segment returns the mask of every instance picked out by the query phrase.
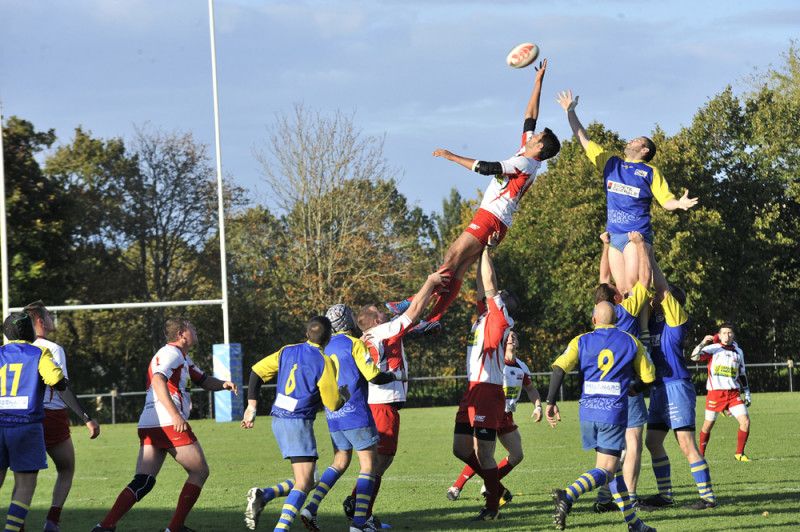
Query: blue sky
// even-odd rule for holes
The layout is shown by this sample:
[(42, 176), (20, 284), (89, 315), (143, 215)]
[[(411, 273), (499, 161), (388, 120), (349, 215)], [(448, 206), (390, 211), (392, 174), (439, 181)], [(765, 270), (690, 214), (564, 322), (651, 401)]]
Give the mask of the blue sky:
[[(266, 201), (266, 184), (252, 150), (263, 145), (277, 113), (290, 113), (297, 102), (322, 113), (355, 112), (355, 123), (364, 135), (385, 136), (384, 155), (401, 176), (400, 191), (427, 212), (437, 211), (453, 186), (470, 199), (485, 187), (485, 178), (430, 154), (435, 148), (446, 148), (460, 155), (487, 160), (507, 159), (518, 147), (523, 115), (535, 74), (532, 68), (516, 70), (505, 65), (505, 54), (518, 42), (535, 41), (549, 60), (538, 124), (552, 128), (561, 139), (571, 133), (554, 95), (567, 87), (582, 97), (577, 113), (585, 124), (597, 120), (628, 138), (650, 133), (657, 124), (670, 135), (689, 123), (699, 107), (729, 84), (743, 91), (742, 81), (757, 68), (781, 64), (780, 56), (800, 34), (800, 5), (795, 1), (673, 1), (583, 0), (560, 2), (493, 0), (256, 1), (252, 0), (215, 0), (223, 169), (240, 185), (251, 190), (256, 201)], [(208, 11), (205, 0), (1, 0), (0, 5), (0, 98), (4, 117), (16, 115), (33, 122), (38, 129), (55, 128), (61, 143), (69, 142), (78, 124), (100, 137), (133, 137), (134, 126), (148, 124), (169, 131), (191, 132), (215, 154)], [(677, 189), (681, 176), (667, 176)]]

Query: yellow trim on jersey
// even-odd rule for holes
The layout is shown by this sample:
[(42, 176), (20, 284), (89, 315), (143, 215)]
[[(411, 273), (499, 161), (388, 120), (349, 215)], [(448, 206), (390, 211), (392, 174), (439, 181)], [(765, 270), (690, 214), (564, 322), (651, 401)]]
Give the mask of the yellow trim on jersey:
[(339, 393), (339, 387), (337, 381), (337, 369), (330, 357), (321, 353), (323, 357), (325, 366), (322, 374), (317, 384), (320, 391), (320, 397), (324, 406), (333, 411), (340, 409), (345, 402)]
[(584, 333), (573, 338), (568, 345), (568, 346), (562, 355), (558, 357), (552, 365), (552, 368), (559, 367), (565, 371), (565, 373), (569, 373), (579, 362), (579, 354), (578, 343), (580, 338), (584, 335), (590, 333)]
[(662, 308), (664, 313), (666, 324), (671, 327), (677, 327), (682, 325), (688, 321), (688, 314), (679, 303), (669, 292), (662, 302)]
[(52, 386), (56, 384), (64, 378), (63, 370), (55, 364), (52, 354), (49, 349), (40, 346), (36, 346), (43, 350), (39, 359), (38, 368), (39, 373), (45, 384)]
[(666, 201), (675, 198), (675, 195), (670, 192), (669, 187), (663, 176), (657, 168), (647, 162), (641, 161), (653, 170), (653, 181), (650, 188), (654, 196), (661, 205), (663, 206)]
[[(653, 170), (653, 180), (650, 189), (657, 201), (662, 205), (670, 199), (675, 198), (675, 195), (670, 192), (668, 184), (659, 170), (648, 162), (641, 160), (634, 161), (624, 158), (626, 162), (645, 164)], [(614, 156), (598, 144), (590, 140), (586, 148), (586, 153), (591, 162), (602, 172), (609, 159)]]
[(364, 342), (359, 339), (351, 337), (353, 341), (352, 351), (352, 355), (360, 372), (368, 382), (381, 373), (380, 369), (375, 365), (370, 355), (369, 350)]
[(261, 378), (263, 382), (267, 382), (277, 375), (279, 368), (279, 358), (281, 353), (285, 347), (278, 351), (262, 359), (252, 366), (252, 370)]
[(635, 373), (639, 375), (643, 383), (649, 383), (654, 382), (656, 376), (655, 371), (655, 367), (648, 355), (642, 343), (635, 337), (629, 333), (623, 331), (631, 337), (635, 342), (637, 346), (637, 353), (633, 362), (633, 368)]
[(630, 314), (636, 318), (652, 296), (651, 292), (643, 285), (638, 281), (631, 291), (631, 295), (621, 303), (622, 307)]
[(586, 154), (590, 161), (602, 172), (607, 162), (613, 155), (605, 151), (603, 147), (593, 141), (590, 140), (586, 148)]

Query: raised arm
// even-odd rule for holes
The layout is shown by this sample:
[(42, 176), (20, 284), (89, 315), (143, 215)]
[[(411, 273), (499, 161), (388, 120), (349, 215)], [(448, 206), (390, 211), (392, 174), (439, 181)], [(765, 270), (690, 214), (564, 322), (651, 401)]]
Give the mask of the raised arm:
[(610, 235), (607, 231), (600, 235), (600, 239), (603, 243), (599, 272), (599, 284), (611, 284), (611, 274), (609, 258), (610, 239)]
[(557, 95), (557, 101), (565, 111), (567, 115), (569, 123), (574, 135), (579, 141), (584, 149), (586, 149), (590, 140), (586, 131), (579, 120), (575, 112), (575, 108), (578, 103), (578, 95), (573, 98), (571, 90), (567, 91), (563, 91)]
[[(489, 250), (495, 246), (500, 235), (500, 232), (495, 232), (490, 237), (487, 244), (484, 248), (480, 259), (476, 277), (476, 300), (479, 302), (488, 297), (493, 297), (496, 293), (496, 278), (489, 254)], [(487, 284), (484, 280), (487, 272), (490, 272), (490, 279), (487, 281), (492, 284), (494, 292), (488, 295), (486, 288)], [(488, 261), (488, 269), (483, 269), (484, 261)], [(484, 259), (484, 254), (487, 257)]]
[(429, 275), (422, 287), (414, 297), (409, 307), (404, 313), (413, 323), (417, 320), (427, 306), (430, 298), (435, 288), (439, 286), (447, 284), (451, 278), (451, 274), (438, 271)]
[(538, 67), (534, 67), (536, 70), (536, 74), (535, 85), (532, 93), (526, 108), (525, 119), (531, 119), (535, 120), (538, 119), (540, 98), (541, 94), (542, 83), (547, 65), (547, 58), (544, 61), (540, 62)]
[(497, 281), (495, 272), (489, 250), (489, 246), (485, 246), (483, 250), (480, 261), (479, 268), (479, 273), (481, 281), (482, 289), (485, 298), (493, 298), (497, 293)]

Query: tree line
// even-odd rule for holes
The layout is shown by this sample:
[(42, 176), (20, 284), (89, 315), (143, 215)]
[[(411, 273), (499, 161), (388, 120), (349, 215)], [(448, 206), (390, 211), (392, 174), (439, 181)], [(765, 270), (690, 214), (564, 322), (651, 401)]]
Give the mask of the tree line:
[[(305, 320), (339, 301), (358, 308), (414, 293), (471, 217), (478, 198), (462, 198), (455, 190), (443, 201), (441, 213), (427, 214), (407, 201), (396, 187), (401, 174), (383, 155), (383, 138), (361, 134), (351, 113), (326, 116), (300, 105), (276, 118), (261, 146), (254, 149), (271, 196), (255, 199), (229, 176), (224, 180), (231, 340), (242, 344), (246, 367), (285, 344), (301, 341)], [(218, 299), (220, 292), (215, 173), (206, 148), (187, 132), (166, 132), (148, 125), (136, 129), (131, 140), (97, 138), (79, 126), (68, 143), (58, 146), (54, 130), (40, 131), (24, 118), (10, 117), (3, 126), (11, 307), (41, 299), (50, 305)], [(687, 348), (726, 321), (733, 323), (748, 363), (791, 359), (798, 339), (800, 304), (800, 200), (800, 55), (793, 45), (783, 56), (783, 63), (749, 77), (741, 95), (728, 86), (712, 97), (695, 113), (691, 123), (670, 137), (657, 127), (651, 134), (659, 149), (654, 161), (678, 195), (687, 188), (701, 203), (690, 211), (671, 213), (653, 207), (656, 257), (669, 280), (687, 290), (691, 327)], [(514, 225), (494, 256), (500, 284), (517, 292), (522, 303), (515, 327), (520, 337), (520, 355), (536, 371), (547, 371), (572, 336), (590, 329), (591, 293), (597, 281), (606, 206), (601, 178), (575, 139), (563, 139), (562, 148), (523, 200)], [(73, 385), (81, 393), (143, 390), (149, 360), (163, 341), (162, 324), (168, 316), (186, 314), (196, 323), (201, 343), (192, 355), (200, 366), (211, 370), (211, 344), (222, 342), (221, 310), (215, 306), (200, 307), (60, 312), (55, 340), (66, 348)], [(475, 314), (473, 273), (466, 278), (460, 297), (443, 317), (443, 334), (406, 343), (413, 375), (463, 374), (466, 337)], [(620, 154), (625, 144), (618, 134), (595, 122), (588, 129), (591, 139)]]

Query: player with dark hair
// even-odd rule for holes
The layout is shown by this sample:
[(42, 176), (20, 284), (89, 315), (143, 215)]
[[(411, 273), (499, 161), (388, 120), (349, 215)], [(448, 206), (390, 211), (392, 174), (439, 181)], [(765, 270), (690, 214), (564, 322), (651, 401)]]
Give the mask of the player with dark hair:
[(3, 322), (3, 332), (9, 343), (0, 347), (0, 366), (3, 370), (3, 377), (0, 381), (0, 392), (3, 398), (0, 404), (0, 486), (2, 486), (9, 468), (14, 472), (14, 487), (4, 529), (8, 531), (22, 530), (27, 516), (35, 489), (39, 470), (47, 469), (47, 457), (42, 423), (45, 417), (43, 400), (45, 385), (52, 387), (65, 403), (79, 415), (90, 418), (69, 387), (63, 372), (55, 363), (49, 350), (45, 347), (33, 345), (35, 335), (33, 322), (27, 313), (11, 313)]
[[(53, 388), (48, 386), (44, 398), (45, 419), (43, 425), (47, 453), (52, 459), (57, 471), (56, 481), (53, 490), (51, 506), (47, 514), (44, 532), (58, 532), (61, 512), (70, 491), (75, 471), (75, 454), (66, 411), (67, 406)], [(62, 369), (64, 376), (68, 378), (66, 358), (63, 348), (46, 337), (55, 330), (53, 318), (43, 302), (39, 300), (25, 306), (23, 311), (31, 317), (36, 335), (35, 345), (47, 348), (51, 352), (55, 364)], [(82, 420), (90, 432), (90, 438), (94, 440), (99, 434), (101, 426), (87, 414)]]
[(348, 467), (355, 449), (359, 459), (360, 470), (354, 492), (355, 510), (350, 531), (355, 532), (371, 529), (367, 523), (367, 509), (373, 492), (379, 435), (367, 399), (369, 382), (377, 385), (406, 380), (403, 371), (381, 372), (374, 363), (364, 342), (353, 336), (356, 327), (351, 308), (342, 304), (337, 304), (327, 309), (326, 316), (331, 322), (333, 334), (325, 350), (337, 368), (337, 382), (340, 387), (346, 387), (351, 395), (343, 407), (336, 411), (326, 408), (325, 412), (334, 450), (334, 461), (323, 473), (310, 501), (301, 513), (301, 518), (307, 529), (316, 532), (320, 531), (317, 516), (317, 510), (323, 499)]
[[(349, 399), (347, 386), (337, 387), (335, 364), (323, 351), (331, 339), (332, 329), (330, 320), (324, 316), (316, 316), (307, 321), (306, 332), (307, 342), (287, 345), (253, 365), (250, 373), (248, 392), (248, 404), (241, 426), (246, 429), (252, 428), (255, 422), (260, 390), (262, 384), (277, 376), (277, 394), (271, 410), (272, 420), (272, 429), (284, 459), (290, 460), (294, 476), (285, 483), (293, 485), (284, 504), (276, 529), (289, 529), (303, 505), (309, 492), (314, 486), (314, 471), (318, 457), (313, 425), (320, 404), (333, 411), (339, 410)], [(260, 515), (267, 501), (265, 489), (254, 487), (248, 491), (245, 515), (245, 525), (252, 530), (256, 528)]]
[[(724, 322), (716, 335), (707, 335), (691, 354), (691, 360), (707, 362), (708, 370), (707, 391), (704, 423), (699, 434), (699, 449), (703, 457), (710, 437), (710, 433), (720, 412), (727, 410), (735, 417), (739, 424), (736, 452), (733, 457), (738, 461), (749, 462), (749, 458), (745, 455), (744, 450), (750, 431), (750, 418), (747, 408), (752, 403), (745, 368), (743, 352), (734, 340), (733, 325)], [(744, 393), (744, 401), (740, 395), (740, 388)]]
[[(503, 447), (508, 451), (508, 455), (498, 464), (498, 477), (500, 481), (514, 469), (524, 459), (521, 437), (513, 416), (516, 411), (523, 389), (535, 407), (531, 416), (537, 424), (543, 417), (543, 413), (540, 396), (530, 377), (530, 371), (525, 363), (516, 356), (518, 343), (516, 335), (512, 330), (505, 345), (503, 389), (506, 403), (505, 412), (497, 432), (497, 438)], [(446, 493), (448, 499), (452, 501), (458, 500), (465, 483), (477, 473), (470, 465), (465, 465), (455, 483), (449, 487)], [(501, 507), (513, 499), (512, 493), (501, 483), (499, 488), (500, 496), (498, 507)], [(486, 493), (485, 484), (482, 488), (482, 495)]]
[[(511, 340), (511, 332), (514, 322), (510, 316), (518, 307), (517, 298), (510, 292), (499, 290), (488, 246), (485, 246), (480, 259), (476, 278), (479, 317), (472, 326), (467, 349), (467, 370), (469, 386), (462, 399), (455, 420), (453, 444), (453, 454), (484, 479), (486, 505), (473, 520), (478, 521), (500, 519), (499, 505), (501, 496), (510, 501), (510, 493), (500, 484), (499, 469), (494, 457), (497, 435), (505, 414), (506, 398), (503, 390), (506, 346)], [(496, 232), (491, 238), (491, 244), (499, 236)]]
[(188, 354), (189, 349), (198, 343), (196, 330), (187, 317), (175, 317), (167, 320), (164, 328), (167, 344), (158, 351), (150, 362), (148, 373), (146, 402), (138, 423), (140, 446), (134, 478), (121, 492), (106, 517), (93, 528), (91, 532), (114, 532), (117, 523), (132, 507), (152, 490), (156, 483), (156, 478), (167, 456), (172, 456), (189, 474), (179, 496), (175, 512), (165, 532), (179, 532), (186, 529), (184, 522), (201, 493), (203, 486), (209, 475), (209, 467), (200, 444), (187, 421), (191, 406), (189, 382), (210, 391), (230, 390), (238, 395), (238, 389), (233, 382), (220, 380), (204, 373), (197, 368)]
[[(478, 260), (492, 233), (499, 232), (498, 244), (510, 227), (522, 197), (533, 184), (543, 161), (556, 155), (560, 147), (558, 139), (550, 129), (546, 128), (541, 133), (534, 133), (538, 116), (541, 87), (547, 64), (545, 59), (537, 69), (534, 89), (526, 108), (523, 130), (522, 146), (514, 156), (504, 161), (490, 162), (462, 157), (442, 149), (434, 150), (433, 155), (455, 162), (474, 172), (493, 177), (483, 196), (479, 209), (469, 225), (448, 249), (441, 269), (451, 274), (451, 279), (439, 296), (429, 314), (413, 331), (412, 335), (435, 334), (440, 330), (440, 317), (459, 294), (463, 277), (470, 266)], [(387, 307), (396, 314), (402, 313), (410, 303), (410, 299), (398, 302), (387, 303)]]
[[(668, 284), (668, 289), (663, 292), (662, 297), (654, 300), (654, 314), (650, 317), (651, 356), (656, 368), (656, 380), (651, 391), (645, 444), (650, 453), (652, 465), (658, 488), (658, 494), (642, 499), (642, 504), (656, 508), (674, 505), (671, 477), (671, 464), (664, 445), (664, 441), (670, 429), (674, 431), (675, 437), (688, 462), (700, 496), (699, 500), (684, 508), (695, 510), (711, 509), (717, 506), (712, 486), (708, 464), (698, 448), (695, 435), (695, 421), (696, 393), (688, 370), (684, 353), (685, 340), (689, 324), (689, 317), (685, 309), (686, 293), (674, 284)], [(660, 275), (660, 270), (656, 270), (656, 275)]]
[(603, 300), (595, 306), (592, 321), (595, 326), (594, 331), (575, 337), (569, 344), (565, 352), (555, 361), (547, 398), (546, 417), (553, 428), (561, 418), (555, 401), (566, 374), (577, 366), (582, 387), (579, 412), (583, 450), (596, 450), (596, 466), (587, 471), (565, 490), (553, 490), (555, 509), (554, 519), (558, 530), (565, 530), (567, 516), (578, 496), (607, 483), (630, 531), (650, 532), (655, 530), (644, 524), (637, 516), (629, 497), (619, 462), (624, 445), (628, 411), (627, 407), (629, 391), (640, 392), (655, 379), (655, 369), (645, 353), (644, 346), (633, 336), (615, 327), (616, 313), (612, 303)]
[(629, 231), (636, 231), (642, 234), (648, 246), (648, 254), (652, 257), (653, 232), (650, 214), (652, 199), (656, 198), (665, 210), (689, 209), (697, 203), (697, 198), (688, 198), (688, 189), (679, 200), (670, 192), (668, 184), (658, 169), (650, 163), (656, 151), (654, 143), (648, 137), (639, 137), (629, 141), (624, 151), (624, 158), (610, 154), (597, 144), (590, 140), (575, 111), (579, 97), (573, 98), (571, 90), (558, 94), (557, 100), (566, 112), (573, 134), (585, 150), (588, 157), (603, 174), (607, 203), (607, 230), (611, 236), (611, 248), (609, 256), (611, 271), (618, 287), (624, 295), (635, 285), (638, 274), (638, 261), (636, 249), (627, 246)]

